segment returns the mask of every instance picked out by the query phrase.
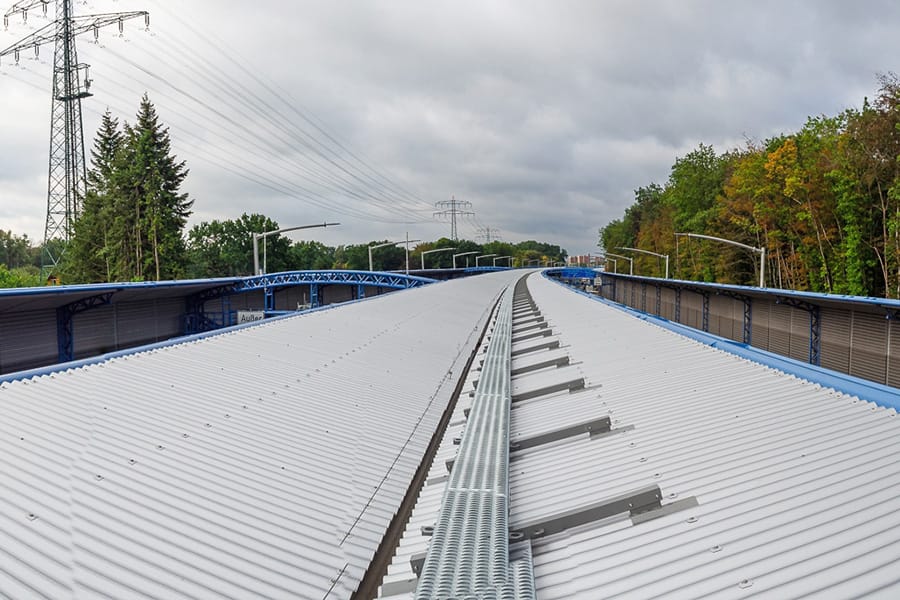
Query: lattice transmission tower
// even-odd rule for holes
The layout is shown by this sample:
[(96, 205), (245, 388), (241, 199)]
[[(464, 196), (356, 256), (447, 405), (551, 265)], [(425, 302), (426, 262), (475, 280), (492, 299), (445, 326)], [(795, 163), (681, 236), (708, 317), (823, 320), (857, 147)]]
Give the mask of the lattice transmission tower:
[[(86, 171), (81, 100), (92, 95), (90, 91), (89, 65), (78, 62), (75, 41), (76, 36), (86, 32), (93, 32), (96, 40), (101, 28), (117, 23), (121, 35), (124, 21), (143, 16), (149, 28), (149, 12), (138, 11), (75, 16), (73, 12), (73, 0), (23, 0), (13, 5), (4, 15), (4, 28), (8, 27), (9, 17), (20, 14), (25, 22), (30, 11), (39, 7), (46, 17), (49, 3), (55, 2), (55, 20), (0, 52), (0, 57), (13, 55), (17, 64), (22, 51), (33, 51), (38, 56), (41, 46), (54, 42), (53, 80), (52, 84), (49, 163), (47, 209), (42, 258), (42, 275), (47, 276), (57, 265), (72, 234), (74, 222), (78, 215), (81, 202), (86, 192)], [(58, 249), (51, 247), (50, 240), (61, 240), (65, 243)]]
[(484, 241), (487, 245), (488, 244), (495, 241), (502, 241), (499, 229), (488, 227), (482, 227), (477, 230), (477, 238)]
[(434, 217), (449, 217), (451, 225), (451, 239), (455, 241), (458, 240), (457, 227), (457, 217), (473, 216), (476, 214), (470, 210), (472, 206), (471, 202), (458, 200), (452, 195), (450, 200), (439, 201), (435, 203), (435, 207), (442, 210), (433, 213)]

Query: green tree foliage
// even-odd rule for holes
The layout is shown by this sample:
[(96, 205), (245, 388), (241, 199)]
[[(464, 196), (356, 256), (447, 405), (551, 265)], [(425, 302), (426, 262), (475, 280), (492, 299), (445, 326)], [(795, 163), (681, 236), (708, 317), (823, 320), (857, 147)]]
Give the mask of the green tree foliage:
[(0, 230), (0, 264), (5, 265), (9, 269), (14, 269), (31, 265), (34, 260), (34, 251), (31, 243), (27, 236), (18, 236), (9, 231)]
[[(256, 214), (249, 215), (245, 213), (240, 218), (231, 220), (204, 222), (191, 228), (188, 234), (187, 250), (188, 262), (188, 276), (195, 278), (238, 276), (252, 275), (254, 266), (252, 234), (279, 230), (278, 223), (262, 215)], [(264, 262), (266, 272), (273, 273), (292, 269), (290, 253), (291, 247), (290, 240), (277, 233), (258, 240), (259, 263), (261, 269)]]
[[(799, 131), (718, 155), (705, 144), (675, 161), (665, 186), (652, 185), (636, 190), (634, 203), (623, 216), (600, 229), (600, 245), (609, 251), (625, 246), (673, 255), (676, 277), (753, 285), (759, 268), (756, 256), (746, 250), (709, 241), (674, 237), (674, 232), (689, 232), (720, 237), (767, 249), (767, 285), (794, 289), (900, 298), (900, 82), (894, 74), (879, 77), (880, 88), (873, 102), (835, 116), (810, 118)], [(636, 273), (652, 274), (652, 257), (636, 257)]]
[(177, 161), (172, 153), (168, 128), (161, 125), (155, 107), (144, 94), (134, 125), (125, 124), (123, 132), (119, 130), (118, 121), (106, 112), (92, 150), (92, 167), (88, 177), (89, 190), (75, 225), (73, 238), (63, 264), (64, 278), (68, 281), (113, 281), (174, 279), (185, 275), (186, 251), (183, 232), (193, 202), (180, 189), (188, 173), (185, 163)]

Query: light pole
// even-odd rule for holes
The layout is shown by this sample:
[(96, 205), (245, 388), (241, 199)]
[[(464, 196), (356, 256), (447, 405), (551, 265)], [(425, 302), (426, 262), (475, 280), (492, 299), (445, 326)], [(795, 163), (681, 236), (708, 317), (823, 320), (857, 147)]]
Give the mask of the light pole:
[(375, 249), (388, 246), (395, 245), (403, 242), (388, 242), (384, 243), (375, 245), (370, 245), (368, 248), (369, 270), (370, 272), (373, 271), (373, 263), (372, 250)]
[(478, 266), (479, 261), (481, 258), (485, 258), (497, 256), (497, 255), (498, 254), (494, 253), (493, 254), (489, 254), (481, 255), (476, 257), (476, 269)]
[[(500, 256), (493, 258), (493, 265), (495, 268), (498, 260), (506, 259), (510, 259), (513, 257), (506, 255), (508, 256)], [(510, 262), (510, 267), (511, 265), (511, 260)]]
[(611, 256), (619, 259), (628, 260), (630, 265), (629, 274), (633, 276), (633, 260), (632, 258), (607, 252), (605, 256)]
[(691, 238), (707, 239), (724, 243), (746, 249), (760, 254), (759, 287), (765, 287), (765, 255), (766, 257), (765, 247), (759, 248), (731, 240), (702, 234), (686, 233), (675, 232), (676, 239), (680, 236)]
[[(469, 251), (471, 252), (466, 252), (455, 254), (453, 256), (453, 268), (456, 269), (456, 258), (461, 256), (465, 256), (474, 254), (478, 254), (479, 251)], [(468, 257), (467, 259), (467, 268), (468, 266)]]
[(669, 255), (665, 255), (650, 251), (635, 248), (625, 247), (617, 247), (619, 250), (636, 252), (656, 256), (665, 259), (665, 278), (668, 279), (669, 277)]
[(605, 261), (611, 261), (613, 262), (614, 270), (614, 274), (618, 273), (617, 272), (617, 260), (612, 258), (606, 258), (605, 256)]
[[(446, 251), (452, 251), (458, 248), (440, 248), (438, 249), (434, 249), (421, 252), (421, 269), (425, 271), (425, 255), (431, 253)], [(455, 269), (455, 264), (454, 267)]]
[(254, 275), (261, 275), (266, 273), (266, 245), (264, 244), (263, 268), (260, 272), (259, 262), (258, 241), (261, 237), (265, 243), (265, 238), (271, 235), (297, 230), (315, 228), (324, 228), (330, 226), (337, 226), (341, 223), (330, 223), (326, 222), (319, 224), (315, 224), (292, 227), (271, 231), (266, 231), (262, 233), (251, 233), (253, 244), (254, 270)]

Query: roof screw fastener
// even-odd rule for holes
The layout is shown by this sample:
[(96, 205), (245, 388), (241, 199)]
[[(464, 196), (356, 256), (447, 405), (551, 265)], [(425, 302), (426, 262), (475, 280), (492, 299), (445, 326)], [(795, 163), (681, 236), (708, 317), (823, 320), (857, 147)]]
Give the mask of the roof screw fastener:
[(744, 579), (739, 582), (738, 587), (742, 589), (746, 589), (752, 586), (754, 582), (750, 579)]
[(104, 479), (102, 475), (98, 474), (94, 476), (97, 481), (100, 481)]
[(722, 546), (720, 545), (715, 545), (710, 548), (710, 552), (715, 553), (719, 552), (722, 550)]
[(645, 457), (641, 457), (638, 461), (642, 463), (647, 461), (647, 458)]
[(690, 516), (692, 517), (688, 517), (686, 520), (687, 523), (694, 523), (698, 521), (698, 518), (695, 516)]
[(510, 532), (509, 537), (510, 540), (515, 541), (521, 540), (524, 536), (523, 532), (515, 531), (514, 532)]
[(37, 515), (33, 513), (30, 513), (27, 515), (28, 519), (32, 521), (37, 519)]
[(137, 461), (133, 458), (128, 460), (129, 464), (132, 465), (136, 464)]

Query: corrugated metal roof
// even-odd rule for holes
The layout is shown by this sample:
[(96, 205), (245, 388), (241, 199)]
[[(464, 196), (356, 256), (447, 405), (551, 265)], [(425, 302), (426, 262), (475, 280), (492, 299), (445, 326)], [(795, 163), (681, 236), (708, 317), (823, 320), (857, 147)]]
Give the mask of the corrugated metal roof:
[[(625, 513), (531, 540), (538, 598), (687, 598), (898, 597), (900, 577), (895, 567), (900, 551), (900, 427), (894, 411), (705, 345), (570, 291), (535, 275), (527, 280), (534, 299), (563, 347), (595, 388), (574, 393), (582, 402), (593, 393), (594, 405), (570, 416), (576, 421), (607, 413), (617, 434), (597, 437), (575, 436), (514, 454), (510, 469), (511, 521), (568, 512), (594, 499), (649, 486), (660, 486), (663, 507), (693, 496), (697, 505), (644, 522)], [(566, 396), (557, 393), (527, 402), (543, 411)]]
[(111, 360), (104, 363), (0, 385), (0, 597), (218, 598), (222, 597), (347, 598), (357, 586), (407, 488), (498, 293), (517, 274), (500, 273), (449, 282)]

